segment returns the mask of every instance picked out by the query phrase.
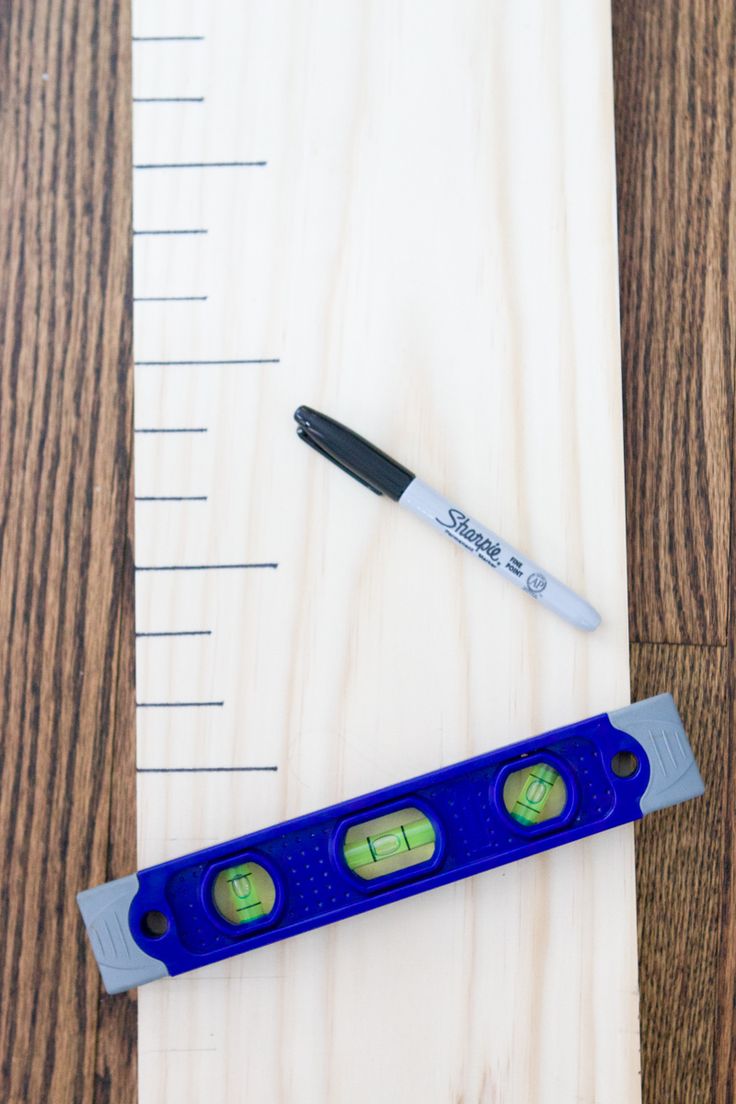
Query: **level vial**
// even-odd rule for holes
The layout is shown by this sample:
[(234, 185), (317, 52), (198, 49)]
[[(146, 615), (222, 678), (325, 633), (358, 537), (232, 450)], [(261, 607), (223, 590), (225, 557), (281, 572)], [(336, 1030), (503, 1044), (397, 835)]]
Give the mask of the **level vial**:
[(251, 862), (231, 866), (220, 871), (214, 882), (212, 893), (214, 905), (222, 918), (235, 925), (245, 924), (269, 915), (273, 908), (275, 899), (275, 884), (267, 872), (261, 865)]
[(368, 880), (427, 861), (434, 853), (436, 842), (435, 830), (431, 820), (414, 807), (403, 809), (350, 826), (343, 844), (343, 855), (347, 866), (362, 878)]
[(567, 791), (564, 780), (551, 764), (544, 762), (536, 762), (530, 767), (521, 768), (508, 775), (503, 792), (503, 801), (507, 811), (514, 821), (525, 827), (532, 827), (559, 816), (564, 808), (567, 798)]

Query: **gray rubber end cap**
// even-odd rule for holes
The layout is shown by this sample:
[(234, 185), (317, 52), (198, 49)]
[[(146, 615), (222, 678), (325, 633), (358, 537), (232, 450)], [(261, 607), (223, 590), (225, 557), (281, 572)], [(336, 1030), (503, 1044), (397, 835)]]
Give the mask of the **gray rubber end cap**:
[(631, 735), (645, 749), (651, 768), (650, 780), (640, 802), (643, 815), (704, 794), (704, 785), (673, 699), (670, 694), (662, 694), (607, 714), (614, 727)]
[(165, 965), (140, 949), (131, 937), (128, 921), (130, 904), (139, 888), (137, 876), (133, 874), (81, 892), (76, 897), (106, 991), (111, 994), (116, 994), (169, 975)]

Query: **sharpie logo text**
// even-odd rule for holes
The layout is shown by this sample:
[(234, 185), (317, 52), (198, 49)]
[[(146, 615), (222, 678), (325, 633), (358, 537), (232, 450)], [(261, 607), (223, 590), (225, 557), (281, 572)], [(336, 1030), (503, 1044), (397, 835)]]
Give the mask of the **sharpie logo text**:
[(499, 542), (491, 538), (484, 532), (473, 528), (467, 515), (458, 509), (453, 507), (448, 510), (448, 520), (436, 517), (436, 522), (467, 546), (475, 549), (478, 554), (488, 559), (494, 567), (498, 567), (501, 553), (501, 546)]

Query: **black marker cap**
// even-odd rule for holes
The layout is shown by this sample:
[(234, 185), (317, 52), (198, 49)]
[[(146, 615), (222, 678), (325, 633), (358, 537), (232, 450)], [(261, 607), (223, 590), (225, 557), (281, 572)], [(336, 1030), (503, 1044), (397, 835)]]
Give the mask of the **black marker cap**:
[(385, 494), (397, 501), (415, 478), (414, 474), (363, 438), (335, 420), (306, 406), (300, 406), (293, 415), (298, 425), (297, 432), (301, 439), (367, 487), (378, 494)]

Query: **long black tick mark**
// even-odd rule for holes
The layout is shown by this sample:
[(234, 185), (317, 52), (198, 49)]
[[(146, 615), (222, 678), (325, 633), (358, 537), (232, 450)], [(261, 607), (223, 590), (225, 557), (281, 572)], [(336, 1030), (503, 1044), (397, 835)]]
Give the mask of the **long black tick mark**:
[(191, 366), (223, 366), (279, 364), (280, 360), (276, 358), (250, 358), (246, 359), (189, 360), (139, 360), (134, 362), (136, 367)]
[(144, 638), (184, 637), (212, 636), (212, 630), (178, 630), (176, 631), (142, 631), (134, 633), (137, 639)]
[(186, 235), (203, 235), (208, 233), (208, 230), (203, 228), (184, 228), (180, 229), (149, 229), (133, 230), (133, 236), (163, 236)]
[(203, 35), (162, 35), (158, 36), (132, 36), (132, 42), (198, 42), (206, 40)]
[(234, 563), (187, 565), (161, 565), (149, 566), (135, 565), (135, 571), (140, 572), (194, 571), (223, 570), (275, 569), (279, 566), (274, 561), (265, 563)]
[(205, 494), (200, 496), (135, 496), (135, 501), (140, 503), (163, 502), (205, 502), (208, 500)]
[(224, 701), (174, 701), (170, 702), (136, 702), (137, 708), (195, 708), (224, 707)]
[(208, 297), (205, 295), (200, 296), (157, 296), (133, 297), (133, 303), (156, 302), (206, 302)]
[(269, 765), (265, 766), (237, 766), (225, 767), (221, 766), (207, 767), (177, 767), (161, 768), (151, 767), (149, 768), (137, 767), (137, 773), (195, 773), (218, 772), (276, 772), (279, 768), (274, 765)]
[(134, 429), (134, 433), (141, 434), (179, 434), (202, 433), (207, 433), (208, 429), (205, 427), (143, 427)]
[(133, 97), (132, 104), (176, 104), (180, 103), (189, 104), (200, 104), (205, 102), (205, 96), (198, 97)]
[(175, 163), (141, 163), (132, 165), (134, 170), (178, 169), (232, 168), (257, 168), (266, 167), (267, 161), (223, 161), (221, 162), (197, 162)]

